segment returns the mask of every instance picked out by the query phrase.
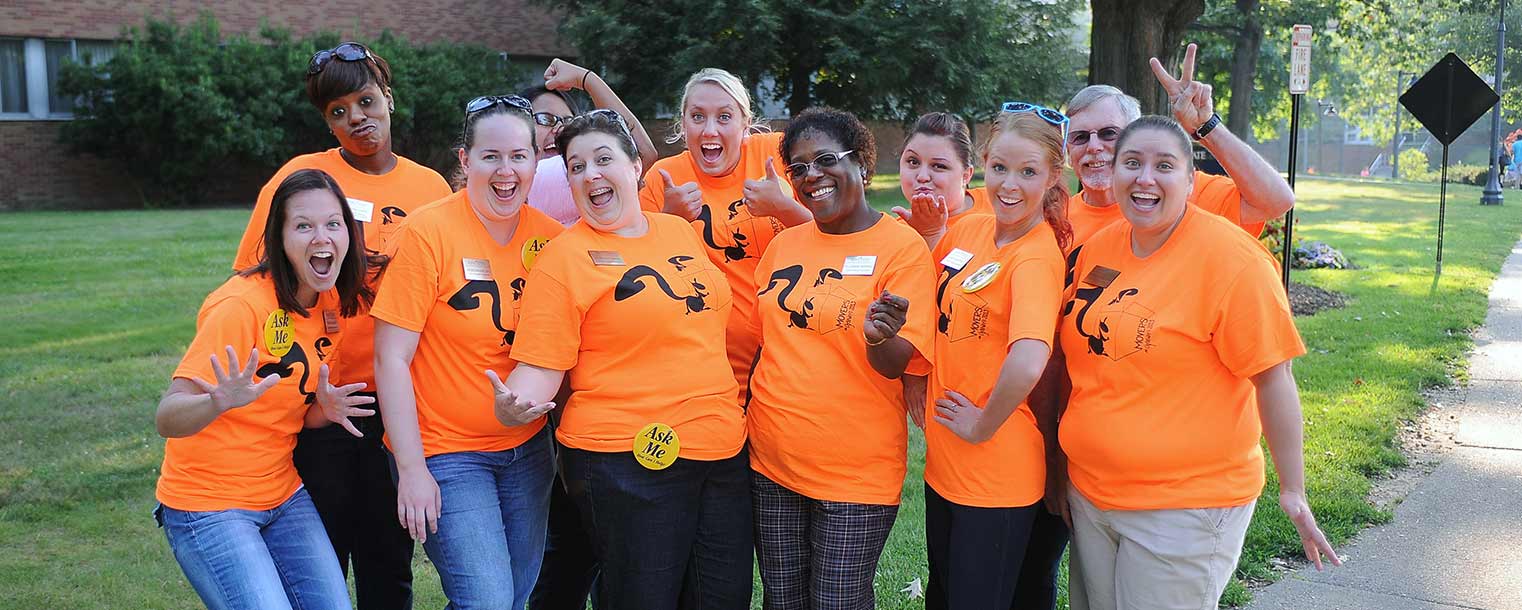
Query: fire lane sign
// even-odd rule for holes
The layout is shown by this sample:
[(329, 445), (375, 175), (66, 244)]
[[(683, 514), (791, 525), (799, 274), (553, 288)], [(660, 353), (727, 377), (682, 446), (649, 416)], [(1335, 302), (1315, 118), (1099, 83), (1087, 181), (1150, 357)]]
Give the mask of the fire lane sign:
[(1290, 84), (1290, 94), (1304, 94), (1308, 92), (1310, 80), (1310, 68), (1312, 29), (1311, 25), (1294, 25), (1292, 29), (1291, 47)]

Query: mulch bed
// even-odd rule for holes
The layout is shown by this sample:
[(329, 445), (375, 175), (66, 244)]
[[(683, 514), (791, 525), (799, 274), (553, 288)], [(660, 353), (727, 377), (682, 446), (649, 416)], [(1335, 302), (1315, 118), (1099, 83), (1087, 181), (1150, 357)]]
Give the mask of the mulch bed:
[(1347, 304), (1348, 299), (1346, 295), (1307, 285), (1296, 282), (1291, 282), (1289, 294), (1293, 314), (1297, 316), (1307, 316), (1312, 315), (1324, 309), (1341, 308)]

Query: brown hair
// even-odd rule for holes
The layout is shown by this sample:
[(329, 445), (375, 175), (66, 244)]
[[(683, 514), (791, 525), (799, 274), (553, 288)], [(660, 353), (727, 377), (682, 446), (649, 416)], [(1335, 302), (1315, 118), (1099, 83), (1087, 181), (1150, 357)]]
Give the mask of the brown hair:
[(337, 199), (350, 239), (335, 286), (340, 298), (340, 311), (343, 316), (350, 317), (359, 314), (361, 304), (368, 306), (374, 300), (374, 290), (366, 280), (369, 273), (378, 273), (388, 260), (385, 256), (369, 254), (365, 246), (363, 229), (350, 210), (345, 196), (336, 181), (327, 173), (316, 169), (303, 169), (290, 174), (278, 186), (273, 196), (263, 238), (265, 255), (258, 265), (238, 273), (244, 277), (266, 273), (272, 280), (280, 307), (306, 317), (308, 311), (296, 299), (299, 277), (283, 250), (283, 232), (285, 227), (287, 206), (291, 198), (300, 193), (315, 190), (326, 190)]
[(1056, 235), (1059, 246), (1066, 249), (1071, 241), (1073, 233), (1072, 226), (1066, 216), (1066, 206), (1070, 196), (1066, 182), (1062, 175), (1064, 164), (1064, 139), (1062, 127), (1052, 124), (1032, 112), (1014, 113), (1004, 112), (996, 116), (992, 124), (989, 137), (982, 146), (982, 156), (986, 165), (988, 150), (994, 140), (1004, 133), (1009, 132), (1034, 142), (1041, 147), (1054, 178), (1054, 183), (1043, 196), (1041, 206), (1043, 216)]
[(328, 61), (319, 72), (305, 76), (306, 94), (309, 102), (321, 112), (325, 112), (327, 104), (338, 98), (358, 91), (370, 84), (376, 84), (385, 94), (390, 95), (392, 75), (387, 61), (370, 49), (369, 58), (356, 61), (346, 61), (335, 57)]
[(969, 129), (965, 121), (957, 115), (949, 112), (932, 112), (921, 115), (905, 138), (900, 150), (906, 148), (909, 141), (916, 135), (935, 136), (945, 138), (951, 142), (965, 168), (973, 166), (973, 145)]
[(1129, 124), (1118, 137), (1115, 144), (1117, 155), (1125, 142), (1138, 132), (1146, 130), (1154, 130), (1161, 131), (1170, 135), (1178, 146), (1191, 177), (1194, 171), (1193, 147), (1188, 136), (1180, 124), (1172, 118), (1158, 115), (1146, 115)]

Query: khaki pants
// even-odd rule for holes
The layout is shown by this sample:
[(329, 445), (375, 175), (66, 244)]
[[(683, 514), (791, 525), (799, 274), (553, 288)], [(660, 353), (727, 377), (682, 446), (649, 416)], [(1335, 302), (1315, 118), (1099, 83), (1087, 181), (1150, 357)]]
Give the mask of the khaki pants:
[(1072, 610), (1214, 610), (1236, 566), (1256, 501), (1238, 507), (1220, 508), (1134, 511), (1104, 511), (1094, 506), (1080, 492), (1070, 487), (1069, 497), (1073, 525), (1070, 584), (1070, 606)]

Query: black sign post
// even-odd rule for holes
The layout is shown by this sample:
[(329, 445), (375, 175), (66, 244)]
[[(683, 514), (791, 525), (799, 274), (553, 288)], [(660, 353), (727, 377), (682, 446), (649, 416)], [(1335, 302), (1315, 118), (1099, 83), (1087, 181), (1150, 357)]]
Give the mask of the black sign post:
[(1445, 221), (1447, 172), (1450, 145), (1477, 120), (1498, 102), (1498, 95), (1455, 54), (1450, 52), (1440, 60), (1399, 98), (1400, 103), (1443, 145), (1435, 279), (1441, 275), (1443, 238)]

